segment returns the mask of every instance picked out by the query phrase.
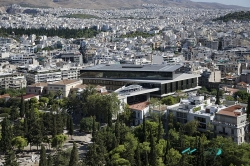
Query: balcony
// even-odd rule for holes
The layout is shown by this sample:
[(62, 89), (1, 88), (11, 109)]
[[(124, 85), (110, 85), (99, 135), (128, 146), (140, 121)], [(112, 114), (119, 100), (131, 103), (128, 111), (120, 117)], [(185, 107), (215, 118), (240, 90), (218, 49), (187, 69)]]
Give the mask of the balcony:
[(229, 123), (225, 122), (222, 122), (214, 120), (214, 121), (211, 122), (215, 125), (217, 125), (233, 128), (235, 128), (246, 125), (247, 124), (249, 123), (246, 121), (236, 124)]
[(219, 134), (224, 136), (228, 136), (229, 134), (225, 132), (219, 131)]

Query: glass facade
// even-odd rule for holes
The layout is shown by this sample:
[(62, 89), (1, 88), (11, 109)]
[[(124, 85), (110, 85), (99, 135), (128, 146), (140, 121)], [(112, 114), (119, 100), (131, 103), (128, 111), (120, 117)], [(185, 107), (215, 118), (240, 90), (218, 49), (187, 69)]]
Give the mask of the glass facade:
[(114, 79), (112, 78), (121, 79), (137, 79), (154, 80), (172, 80), (173, 78), (173, 72), (161, 72), (143, 71), (145, 72), (139, 71), (90, 71), (84, 72), (84, 70), (81, 74), (81, 77), (84, 78), (109, 78)]
[(192, 78), (188, 79), (164, 84), (150, 83), (141, 83), (130, 81), (121, 81), (94, 79), (83, 79), (83, 84), (87, 84), (104, 85), (109, 90), (116, 90), (125, 85), (127, 86), (133, 84), (141, 85), (144, 88), (150, 88), (148, 89), (154, 88), (158, 88), (161, 90), (154, 92), (152, 92), (152, 94), (157, 95), (162, 95), (175, 92), (178, 90), (182, 90), (194, 88), (198, 86), (197, 78)]

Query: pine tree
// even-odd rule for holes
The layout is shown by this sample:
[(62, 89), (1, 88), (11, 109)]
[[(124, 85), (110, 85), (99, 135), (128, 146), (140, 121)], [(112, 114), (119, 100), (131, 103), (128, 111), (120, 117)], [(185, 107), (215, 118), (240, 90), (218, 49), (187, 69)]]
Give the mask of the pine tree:
[(39, 166), (47, 166), (46, 150), (45, 149), (44, 145), (42, 145), (41, 148), (40, 153), (40, 157)]
[(69, 132), (68, 130), (69, 134), (70, 136), (71, 134), (71, 140), (74, 132), (74, 127), (72, 118), (70, 115), (69, 124)]
[(147, 141), (146, 134), (146, 128), (145, 115), (143, 115), (143, 142), (146, 142)]
[(27, 137), (28, 133), (28, 122), (27, 118), (24, 118), (24, 136)]
[(247, 109), (246, 114), (247, 112), (247, 118), (249, 118), (250, 116), (249, 117), (250, 113), (250, 95), (248, 98)]
[(139, 146), (137, 146), (136, 153), (136, 166), (142, 166), (141, 159), (141, 157), (140, 154), (141, 156)]
[(12, 146), (11, 147), (11, 142), (13, 137), (13, 133), (10, 121), (6, 118), (4, 118), (4, 120), (2, 122), (1, 127), (2, 125), (1, 134), (2, 138), (1, 138), (0, 143), (1, 147), (0, 145), (1, 150), (5, 153), (11, 150)]
[(79, 159), (77, 146), (75, 142), (73, 145), (73, 148), (71, 152), (71, 158), (70, 156), (69, 166), (77, 166), (78, 164), (78, 159)]
[(120, 141), (120, 125), (119, 118), (117, 115), (117, 120), (115, 124), (115, 136), (117, 140), (117, 144), (119, 145)]
[(150, 160), (149, 161), (151, 166), (157, 166), (156, 163), (157, 165), (156, 161), (157, 161), (156, 151), (154, 138), (151, 130), (150, 133)]
[(144, 154), (144, 164), (145, 166), (149, 166), (148, 155), (147, 151), (145, 151)]
[(216, 100), (215, 104), (220, 105), (221, 103), (220, 102), (219, 89), (217, 89)]
[(159, 115), (159, 122), (158, 126), (157, 139), (158, 144), (159, 142), (159, 141), (162, 137), (162, 131), (161, 133), (162, 125), (161, 118)]
[(38, 147), (42, 141), (43, 136), (42, 138), (41, 122), (38, 120), (37, 120), (33, 122), (32, 121), (31, 126), (28, 133), (28, 140), (31, 146), (32, 145), (36, 145), (38, 150)]
[(57, 134), (57, 129), (56, 118), (57, 117), (53, 116), (53, 120), (52, 133), (52, 137), (55, 137)]
[(25, 105), (23, 95), (21, 97), (20, 110), (20, 117), (23, 118), (25, 113)]
[(49, 153), (47, 161), (47, 166), (53, 166), (53, 159)]
[(8, 152), (9, 153), (5, 155), (5, 161), (4, 165), (7, 166), (18, 166), (19, 165), (16, 159), (16, 158), (15, 154), (13, 150), (11, 150)]
[(96, 125), (95, 116), (93, 116), (92, 130), (92, 137), (95, 137), (96, 129)]
[(24, 101), (25, 107), (25, 115), (28, 111), (29, 113), (30, 107), (29, 102), (27, 100), (25, 103)]

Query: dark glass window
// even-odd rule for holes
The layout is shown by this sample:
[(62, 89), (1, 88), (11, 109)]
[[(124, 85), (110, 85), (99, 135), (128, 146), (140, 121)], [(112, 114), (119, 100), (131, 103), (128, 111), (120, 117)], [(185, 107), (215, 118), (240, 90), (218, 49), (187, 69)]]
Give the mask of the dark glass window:
[(171, 72), (156, 72), (138, 71), (87, 71), (81, 73), (81, 77), (86, 78), (105, 78), (130, 79), (143, 79), (150, 80), (148, 79), (165, 80), (171, 80), (173, 77), (173, 73)]

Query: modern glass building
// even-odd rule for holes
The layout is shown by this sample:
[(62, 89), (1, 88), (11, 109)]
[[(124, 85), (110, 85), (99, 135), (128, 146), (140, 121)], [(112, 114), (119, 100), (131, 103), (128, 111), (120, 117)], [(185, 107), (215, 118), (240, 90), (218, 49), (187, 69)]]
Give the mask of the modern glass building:
[(140, 85), (144, 88), (149, 89), (155, 88), (159, 88), (159, 90), (151, 93), (151, 96), (163, 97), (165, 96), (174, 94), (177, 90), (181, 90), (185, 92), (192, 91), (199, 89), (198, 83), (198, 79), (200, 75), (181, 73), (182, 65), (178, 64), (174, 64), (150, 65), (152, 64), (144, 65), (123, 65), (119, 64), (109, 65), (101, 64), (103, 65), (98, 65), (82, 69), (80, 72), (80, 76), (83, 80), (83, 84), (93, 84), (105, 86), (108, 90), (113, 91), (117, 90), (123, 86), (131, 85), (133, 84)]

